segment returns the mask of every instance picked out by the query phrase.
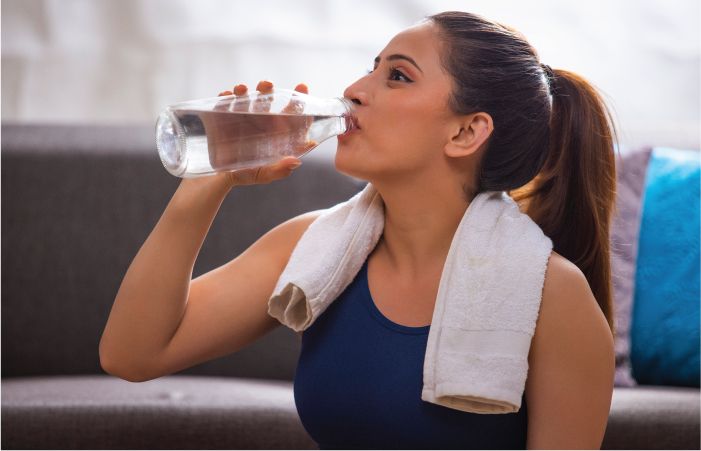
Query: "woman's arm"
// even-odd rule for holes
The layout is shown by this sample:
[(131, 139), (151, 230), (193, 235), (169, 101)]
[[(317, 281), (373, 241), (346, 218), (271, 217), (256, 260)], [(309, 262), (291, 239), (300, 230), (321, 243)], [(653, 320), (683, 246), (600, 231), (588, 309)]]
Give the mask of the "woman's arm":
[(199, 180), (183, 179), (156, 225), (134, 258), (123, 279), (117, 294), (99, 344), (99, 355), (103, 368), (125, 368), (136, 363), (149, 361), (163, 349), (179, 324), (185, 310), (194, 263), (210, 226), (230, 188), (222, 178), (212, 177)]
[(584, 275), (577, 266), (558, 254), (553, 253), (548, 266), (539, 316), (529, 355), (529, 368), (526, 386), (526, 399), (528, 411), (528, 426), (527, 449), (600, 449), (606, 428), (612, 398), (615, 368), (614, 340), (606, 319), (595, 299)]

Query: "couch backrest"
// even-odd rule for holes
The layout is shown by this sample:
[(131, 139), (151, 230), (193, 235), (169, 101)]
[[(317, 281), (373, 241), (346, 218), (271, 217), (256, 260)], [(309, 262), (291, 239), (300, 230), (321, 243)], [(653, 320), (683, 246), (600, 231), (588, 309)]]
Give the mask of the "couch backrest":
[[(2, 124), (2, 377), (41, 375), (100, 373), (98, 350), (99, 340), (120, 283), (131, 261), (159, 219), (180, 180), (168, 174), (162, 166), (155, 150), (153, 126), (51, 126)], [(310, 155), (291, 177), (265, 185), (238, 187), (229, 194), (211, 228), (194, 268), (193, 277), (220, 266), (241, 253), (263, 234), (281, 222), (304, 212), (332, 206), (353, 196), (366, 183), (336, 172), (331, 162)], [(293, 378), (300, 347), (299, 338), (283, 325), (240, 352), (185, 370), (182, 374), (219, 375), (289, 380)]]

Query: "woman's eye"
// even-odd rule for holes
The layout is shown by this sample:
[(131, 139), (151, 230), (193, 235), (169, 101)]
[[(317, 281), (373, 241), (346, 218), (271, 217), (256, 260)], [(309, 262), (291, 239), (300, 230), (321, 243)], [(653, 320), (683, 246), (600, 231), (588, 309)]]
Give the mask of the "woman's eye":
[[(397, 76), (398, 77), (403, 77), (405, 82), (411, 82), (402, 72), (394, 68), (390, 70), (390, 79), (394, 79), (393, 77)], [(397, 80), (400, 81), (402, 80)]]
[[(389, 79), (395, 81), (400, 81), (411, 82), (411, 80), (407, 77), (400, 71), (394, 68), (390, 68), (390, 74)], [(404, 80), (397, 80), (393, 77), (403, 77)], [(374, 70), (368, 69), (367, 74), (374, 72)]]

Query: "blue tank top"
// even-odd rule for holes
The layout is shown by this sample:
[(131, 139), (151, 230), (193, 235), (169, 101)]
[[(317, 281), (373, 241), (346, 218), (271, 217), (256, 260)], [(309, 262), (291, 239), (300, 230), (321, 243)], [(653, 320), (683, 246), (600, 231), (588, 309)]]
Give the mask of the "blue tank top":
[(461, 411), (423, 401), (421, 395), (423, 384), (423, 363), (430, 326), (412, 327), (397, 324), (385, 317), (375, 305), (367, 286), (367, 259), (356, 276), (344, 291), (303, 334), (301, 351), (294, 380), (294, 398), (302, 424), (321, 449), (526, 449), (527, 409), (524, 392), (520, 411), (508, 414), (479, 414)]

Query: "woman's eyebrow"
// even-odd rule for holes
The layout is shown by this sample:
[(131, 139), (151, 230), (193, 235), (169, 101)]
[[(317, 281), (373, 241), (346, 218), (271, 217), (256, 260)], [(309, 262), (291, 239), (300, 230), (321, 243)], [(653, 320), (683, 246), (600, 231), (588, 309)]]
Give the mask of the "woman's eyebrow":
[[(423, 72), (416, 62), (410, 57), (402, 54), (391, 54), (393, 55), (389, 55), (386, 59), (389, 61), (400, 59), (402, 59), (407, 61), (412, 64), (423, 74)], [(380, 60), (381, 60), (380, 56), (377, 56), (374, 61), (375, 64), (379, 64)]]

